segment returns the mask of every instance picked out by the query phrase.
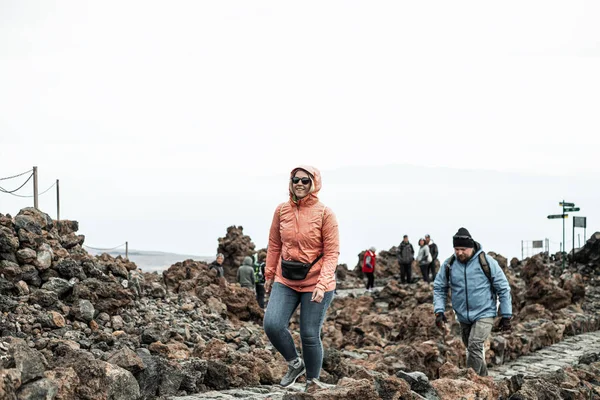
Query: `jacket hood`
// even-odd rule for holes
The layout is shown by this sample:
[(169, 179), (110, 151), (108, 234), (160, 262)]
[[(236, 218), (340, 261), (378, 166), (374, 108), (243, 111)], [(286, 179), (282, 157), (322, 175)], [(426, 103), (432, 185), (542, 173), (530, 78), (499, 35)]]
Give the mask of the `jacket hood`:
[(474, 251), (472, 256), (467, 262), (467, 264), (472, 260), (477, 258), (479, 255), (483, 250), (481, 244), (475, 241), (474, 242)]
[(253, 261), (252, 257), (248, 256), (246, 256), (243, 261), (243, 265), (247, 265), (251, 266), (253, 265)]
[(307, 198), (313, 198), (318, 199), (318, 193), (322, 186), (321, 174), (319, 170), (315, 167), (306, 165), (301, 165), (294, 168), (290, 173), (290, 180), (288, 188), (289, 190), (290, 199), (296, 203), (299, 201), (293, 193), (292, 188), (292, 184), (291, 179), (298, 170), (303, 170), (307, 172), (311, 180), (311, 188), (309, 194), (304, 198), (299, 200), (304, 202)]

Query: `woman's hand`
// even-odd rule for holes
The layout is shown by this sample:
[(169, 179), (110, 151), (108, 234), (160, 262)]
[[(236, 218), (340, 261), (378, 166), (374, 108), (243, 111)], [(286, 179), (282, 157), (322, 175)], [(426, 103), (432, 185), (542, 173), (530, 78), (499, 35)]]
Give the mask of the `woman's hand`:
[(274, 281), (272, 278), (271, 280), (267, 280), (265, 283), (265, 291), (268, 295), (271, 292), (272, 286), (274, 282)]
[(312, 296), (311, 301), (319, 303), (323, 300), (324, 296), (324, 291), (320, 289), (316, 288), (314, 289)]

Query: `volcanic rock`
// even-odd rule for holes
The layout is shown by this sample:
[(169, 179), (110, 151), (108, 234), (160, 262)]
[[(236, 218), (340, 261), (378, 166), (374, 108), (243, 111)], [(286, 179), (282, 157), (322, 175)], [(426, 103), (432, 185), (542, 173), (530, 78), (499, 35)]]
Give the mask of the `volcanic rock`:
[(600, 264), (600, 232), (595, 232), (586, 242), (583, 248), (577, 250), (573, 257), (574, 261), (584, 264), (592, 263), (596, 264)]
[(243, 234), (243, 226), (231, 226), (227, 228), (226, 236), (218, 239), (218, 247), (217, 252), (224, 254), (224, 263), (225, 275), (229, 281), (235, 281), (237, 270), (246, 256), (252, 256), (255, 252), (255, 245), (249, 236)]

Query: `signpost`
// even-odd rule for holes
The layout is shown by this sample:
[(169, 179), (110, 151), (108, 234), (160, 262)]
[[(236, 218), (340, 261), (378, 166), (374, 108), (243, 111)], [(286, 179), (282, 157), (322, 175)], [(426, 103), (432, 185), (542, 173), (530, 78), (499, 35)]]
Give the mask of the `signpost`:
[[(547, 219), (562, 219), (563, 223), (563, 231), (562, 250), (561, 248), (562, 256), (562, 267), (564, 270), (565, 264), (566, 254), (565, 231), (565, 220), (568, 216), (567, 212), (576, 212), (580, 211), (580, 207), (575, 207), (575, 203), (565, 202), (564, 200), (558, 204), (562, 207), (562, 214), (548, 215)], [(573, 240), (572, 244), (573, 248), (573, 255), (574, 253), (574, 233), (575, 223), (574, 221), (573, 230)]]
[(547, 219), (555, 219), (564, 218), (568, 218), (568, 214), (557, 214), (555, 215), (548, 215)]
[(586, 217), (575, 217), (574, 216), (573, 221), (575, 227), (586, 228)]

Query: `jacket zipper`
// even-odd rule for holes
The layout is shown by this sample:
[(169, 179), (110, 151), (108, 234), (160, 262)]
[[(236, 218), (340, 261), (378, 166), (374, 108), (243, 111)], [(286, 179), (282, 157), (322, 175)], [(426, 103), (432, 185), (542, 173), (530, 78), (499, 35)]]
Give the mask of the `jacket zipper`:
[(469, 311), (468, 294), (468, 292), (467, 275), (466, 271), (468, 263), (469, 262), (465, 263), (464, 270), (465, 288), (465, 296), (467, 312), (467, 319), (470, 323)]
[(300, 203), (299, 205), (300, 200), (298, 200), (298, 202), (296, 205), (297, 209), (296, 210), (296, 223), (295, 230), (296, 242), (298, 251), (298, 255), (297, 259), (299, 259), (300, 251), (300, 246), (298, 238), (299, 232), (299, 221)]
[[(295, 228), (296, 232), (296, 240), (298, 252), (296, 259), (299, 260), (300, 250), (300, 246), (298, 238), (299, 232), (299, 223), (300, 201), (299, 199), (296, 205), (297, 209), (296, 210), (296, 224)], [(302, 282), (297, 288), (301, 290), (303, 287)]]

